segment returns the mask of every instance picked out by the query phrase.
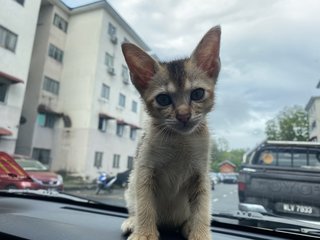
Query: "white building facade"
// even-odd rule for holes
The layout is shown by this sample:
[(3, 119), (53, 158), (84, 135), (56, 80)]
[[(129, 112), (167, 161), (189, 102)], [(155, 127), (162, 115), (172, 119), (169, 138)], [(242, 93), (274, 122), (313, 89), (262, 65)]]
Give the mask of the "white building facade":
[(316, 97), (311, 97), (308, 103), (305, 108), (306, 112), (307, 111), (309, 119), (309, 140), (312, 141), (320, 141), (320, 96)]
[(96, 177), (99, 171), (106, 171), (113, 175), (131, 168), (132, 166), (142, 122), (142, 108), (138, 93), (134, 88), (129, 79), (129, 72), (121, 51), (121, 42), (128, 41), (134, 43), (147, 51), (148, 47), (123, 19), (118, 15), (106, 1), (97, 2), (73, 9), (69, 9), (59, 1), (53, 0), (42, 1), (30, 70), (28, 88), (23, 109), (23, 113), (27, 119), (20, 132), (16, 152), (25, 155), (30, 155), (48, 165), (53, 170), (63, 170), (75, 173), (87, 178), (92, 179)]
[(4, 151), (13, 154), (15, 150), (16, 143), (19, 129), (25, 121), (24, 116), (21, 116), (23, 101), (26, 89), (30, 62), (36, 27), (39, 9), (41, 0), (26, 1), (24, 0), (7, 0), (1, 1), (0, 14), (0, 151)]

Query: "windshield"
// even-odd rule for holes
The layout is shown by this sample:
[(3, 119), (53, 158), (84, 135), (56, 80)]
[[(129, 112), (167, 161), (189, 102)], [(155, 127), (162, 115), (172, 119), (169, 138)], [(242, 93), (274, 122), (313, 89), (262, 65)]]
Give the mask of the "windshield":
[(268, 150), (261, 152), (258, 158), (257, 159), (258, 161), (254, 163), (256, 164), (260, 164), (280, 166), (289, 167), (297, 167), (297, 168), (310, 166), (311, 167), (318, 167), (320, 166), (320, 162), (319, 155), (320, 157), (320, 152), (314, 151), (301, 150), (287, 149), (282, 149), (284, 150), (278, 149), (280, 150)]
[(35, 160), (29, 160), (15, 159), (15, 160), (24, 170), (29, 171), (45, 171), (49, 170), (40, 162)]
[[(156, 89), (149, 103), (142, 103), (138, 85), (132, 83), (132, 76), (121, 48), (122, 43), (133, 43), (159, 63), (151, 72), (155, 71), (169, 61), (190, 56), (205, 33), (214, 26), (221, 25), (221, 38), (220, 53), (221, 69), (213, 91), (188, 88), (188, 96), (184, 98), (191, 106), (201, 106), (201, 97), (211, 96), (215, 106), (200, 124), (207, 124), (210, 138), (208, 172), (204, 172), (210, 181), (210, 200), (212, 213), (222, 213), (240, 211), (252, 211), (284, 218), (307, 222), (320, 222), (320, 54), (320, 2), (315, 0), (295, 1), (288, 0), (208, 1), (187, 0), (183, 1), (115, 1), (73, 0), (43, 1), (6, 1), (0, 12), (0, 150), (9, 154), (31, 177), (32, 183), (17, 182), (12, 173), (15, 168), (0, 169), (3, 173), (0, 182), (0, 189), (53, 189), (113, 205), (126, 207), (124, 193), (128, 187), (129, 177), (135, 166), (137, 149), (149, 123), (150, 115), (154, 114), (161, 120), (171, 110), (175, 114), (173, 99), (180, 96), (171, 93), (168, 89)], [(202, 82), (211, 71), (200, 76), (197, 71), (210, 63), (197, 64), (193, 72), (186, 77)], [(161, 116), (145, 110), (149, 105), (161, 107)], [(182, 67), (188, 68), (188, 64), (212, 52), (206, 52), (193, 58)], [(183, 179), (193, 165), (184, 164), (187, 170), (179, 177)], [(190, 147), (182, 144), (176, 147), (187, 153)], [(195, 144), (202, 150), (205, 144), (195, 138)], [(183, 115), (178, 121), (189, 121), (188, 115)], [(27, 155), (29, 159), (14, 157)], [(161, 141), (168, 141), (166, 136)]]

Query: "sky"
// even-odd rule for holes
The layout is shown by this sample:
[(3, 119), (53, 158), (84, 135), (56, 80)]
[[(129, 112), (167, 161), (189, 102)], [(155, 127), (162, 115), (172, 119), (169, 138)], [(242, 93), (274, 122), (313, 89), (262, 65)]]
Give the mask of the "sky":
[[(220, 54), (222, 66), (216, 89), (216, 102), (214, 110), (209, 116), (209, 123), (212, 136), (216, 139), (223, 138), (227, 140), (230, 148), (251, 148), (265, 139), (265, 125), (266, 121), (273, 118), (286, 106), (299, 105), (305, 107), (311, 96), (320, 95), (320, 89), (315, 88), (320, 79), (320, 1), (316, 0), (222, 0), (129, 0), (107, 0), (110, 4), (147, 44), (161, 60), (171, 60), (189, 56), (204, 34), (212, 27), (219, 24), (222, 28), (221, 47)], [(95, 1), (85, 0), (63, 0), (72, 7)]]

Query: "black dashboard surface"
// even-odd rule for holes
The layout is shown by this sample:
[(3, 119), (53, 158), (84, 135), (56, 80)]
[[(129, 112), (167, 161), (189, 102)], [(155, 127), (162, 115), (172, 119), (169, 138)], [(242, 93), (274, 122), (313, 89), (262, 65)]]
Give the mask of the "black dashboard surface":
[[(32, 199), (15, 197), (0, 197), (0, 233), (6, 234), (24, 239), (69, 240), (75, 239), (80, 240), (86, 240), (90, 239), (99, 240), (122, 240), (127, 238), (121, 234), (120, 227), (127, 214), (123, 212), (87, 207), (83, 205)], [(218, 227), (212, 227), (212, 238), (216, 240), (224, 240), (263, 239), (285, 239), (272, 236), (263, 236), (259, 234), (246, 231), (240, 231)], [(160, 233), (162, 239), (184, 239), (179, 236), (174, 234)]]

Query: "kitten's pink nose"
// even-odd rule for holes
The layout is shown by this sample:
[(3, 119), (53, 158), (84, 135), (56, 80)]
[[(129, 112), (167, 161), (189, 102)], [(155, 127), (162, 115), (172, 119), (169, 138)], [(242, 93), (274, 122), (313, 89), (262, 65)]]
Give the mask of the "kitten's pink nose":
[(177, 120), (178, 120), (183, 123), (187, 123), (189, 120), (191, 116), (191, 113), (189, 112), (185, 113), (180, 114), (178, 112), (176, 116)]

